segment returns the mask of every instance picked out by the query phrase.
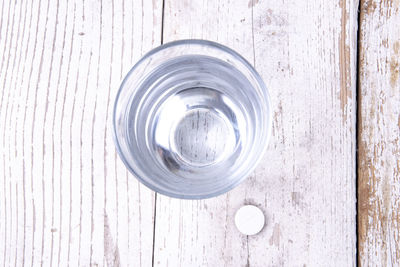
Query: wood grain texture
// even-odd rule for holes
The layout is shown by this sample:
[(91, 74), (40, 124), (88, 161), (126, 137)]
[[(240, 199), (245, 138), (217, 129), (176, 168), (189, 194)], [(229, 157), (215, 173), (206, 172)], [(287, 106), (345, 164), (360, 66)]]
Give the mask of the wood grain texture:
[(160, 44), (161, 32), (162, 1), (70, 1), (2, 1), (0, 5), (0, 80), (1, 84), (0, 133), (0, 258), (0, 266), (96, 266), (137, 265), (150, 266), (152, 261), (154, 194), (131, 177), (116, 154), (111, 133), (111, 115), (114, 99), (122, 78), (143, 53)]
[(362, 1), (360, 19), (360, 69), (359, 98), (360, 102), (359, 121), (359, 160), (358, 203), (359, 213), (358, 219), (359, 227), (359, 261), (362, 266), (400, 266), (400, 82), (399, 78), (400, 68), (400, 1)]
[[(213, 40), (229, 46), (247, 58), (258, 70), (269, 88), (273, 105), (273, 136), (267, 153), (255, 172), (241, 185), (227, 194), (215, 198), (198, 201), (178, 200), (158, 195), (156, 205), (154, 264), (160, 266), (354, 266), (356, 262), (356, 179), (355, 158), (356, 116), (355, 95), (356, 83), (357, 1), (256, 1), (210, 1), (166, 0), (164, 18), (164, 42), (188, 38), (197, 38)], [(255, 204), (266, 213), (267, 224), (259, 235), (246, 237), (240, 234), (234, 226), (234, 212), (244, 204)]]

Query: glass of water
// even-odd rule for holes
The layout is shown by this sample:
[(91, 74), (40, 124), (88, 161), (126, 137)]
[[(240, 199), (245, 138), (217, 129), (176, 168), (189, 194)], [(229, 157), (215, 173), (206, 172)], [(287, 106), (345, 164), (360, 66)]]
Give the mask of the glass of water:
[(117, 150), (126, 167), (144, 184), (155, 191), (172, 197), (194, 199), (213, 197), (226, 192), (240, 183), (252, 172), (264, 153), (270, 136), (271, 120), (270, 100), (267, 89), (259, 74), (255, 70), (244, 58), (234, 51), (220, 44), (203, 40), (182, 40), (169, 43), (154, 49), (145, 55), (129, 72), (122, 83), (115, 101), (113, 117), (114, 137)]

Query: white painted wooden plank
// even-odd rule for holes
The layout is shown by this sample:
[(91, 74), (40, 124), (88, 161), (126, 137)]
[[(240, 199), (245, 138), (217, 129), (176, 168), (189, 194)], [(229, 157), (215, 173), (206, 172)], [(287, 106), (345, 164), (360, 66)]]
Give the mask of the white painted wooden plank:
[[(268, 151), (260, 165), (249, 179), (231, 192), (216, 198), (198, 201), (177, 200), (157, 195), (155, 243), (155, 266), (304, 266), (344, 266), (355, 265), (356, 246), (355, 163), (355, 95), (357, 15), (357, 1), (302, 1), (191, 1), (165, 1), (164, 42), (188, 38), (210, 39), (227, 45), (240, 53), (255, 65), (269, 87), (274, 110), (273, 135)], [(266, 213), (267, 225), (261, 233), (252, 237), (242, 236), (234, 226), (234, 212), (244, 204), (255, 204)]]
[(399, 77), (400, 69), (400, 1), (362, 1), (360, 27), (360, 78), (359, 147), (359, 190), (358, 194), (359, 204), (359, 261), (361, 265), (400, 266), (400, 109), (400, 81)]
[(3, 1), (0, 6), (0, 70), (1, 95), (0, 120), (0, 143), (2, 147), (0, 154), (0, 264), (4, 266), (14, 265), (75, 266), (118, 265), (151, 266), (152, 256), (154, 193), (141, 185), (131, 176), (116, 155), (111, 133), (111, 116), (114, 98), (122, 78), (132, 65), (143, 53), (160, 44), (161, 30), (162, 1), (83, 1)]

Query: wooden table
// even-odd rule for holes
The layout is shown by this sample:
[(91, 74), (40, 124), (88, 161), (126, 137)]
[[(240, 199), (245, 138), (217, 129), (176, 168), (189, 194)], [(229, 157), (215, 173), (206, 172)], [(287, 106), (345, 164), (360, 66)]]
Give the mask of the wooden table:
[[(0, 134), (0, 266), (118, 266), (355, 266), (400, 266), (400, 1), (353, 1), (239, 0), (198, 1), (182, 0), (124, 1), (98, 0), (76, 1), (1, 1), (0, 40), (0, 81), (1, 85)], [(113, 102), (122, 78), (139, 58), (150, 49), (170, 41), (188, 38), (210, 39), (229, 46), (247, 58), (260, 73), (269, 88), (273, 105), (273, 135), (266, 154), (256, 171), (242, 184), (232, 191), (216, 198), (198, 201), (172, 199), (150, 191), (129, 174), (116, 153), (111, 134)], [(233, 221), (235, 210), (248, 203), (261, 207), (268, 222), (260, 234), (247, 237), (238, 232)]]

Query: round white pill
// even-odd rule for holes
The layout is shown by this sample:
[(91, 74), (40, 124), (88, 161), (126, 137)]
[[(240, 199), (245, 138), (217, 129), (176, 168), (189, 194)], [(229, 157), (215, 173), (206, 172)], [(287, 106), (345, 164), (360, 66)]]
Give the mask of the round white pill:
[(260, 232), (264, 226), (265, 222), (265, 218), (263, 212), (257, 207), (253, 205), (246, 205), (242, 207), (236, 212), (235, 219), (235, 224), (239, 231), (244, 234), (247, 235), (254, 235)]

